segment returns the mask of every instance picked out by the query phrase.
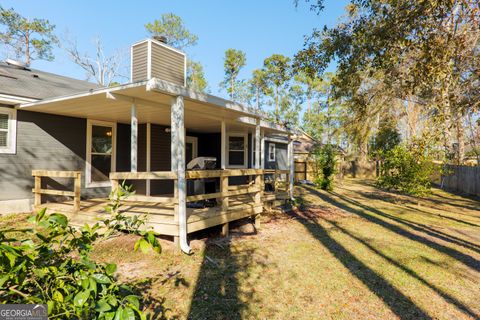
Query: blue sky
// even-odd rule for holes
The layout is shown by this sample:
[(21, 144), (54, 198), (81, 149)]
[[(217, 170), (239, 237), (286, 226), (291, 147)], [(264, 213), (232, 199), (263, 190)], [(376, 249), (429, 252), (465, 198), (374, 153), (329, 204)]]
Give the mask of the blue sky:
[[(296, 9), (292, 0), (259, 0), (253, 1), (201, 0), (169, 1), (165, 0), (149, 1), (70, 1), (54, 0), (50, 1), (26, 0), (2, 0), (1, 5), (5, 8), (12, 7), (24, 16), (42, 18), (46, 18), (56, 25), (56, 31), (60, 36), (67, 33), (76, 38), (81, 50), (87, 52), (93, 48), (92, 39), (98, 36), (103, 40), (107, 53), (118, 49), (127, 51), (132, 43), (147, 37), (144, 24), (160, 17), (162, 13), (172, 12), (182, 17), (188, 29), (199, 37), (198, 45), (186, 50), (189, 57), (201, 62), (204, 66), (211, 93), (223, 96), (218, 90), (218, 83), (223, 79), (223, 56), (226, 49), (233, 48), (244, 50), (247, 56), (247, 64), (240, 76), (245, 79), (250, 76), (252, 70), (260, 67), (264, 59), (274, 53), (292, 56), (302, 47), (305, 35), (311, 34), (312, 29), (335, 24), (341, 15), (348, 0), (327, 0), (325, 10), (318, 16), (309, 10), (308, 4), (302, 3)], [(52, 62), (34, 61), (32, 67), (85, 80), (85, 73), (71, 62), (62, 50), (58, 49), (55, 52), (56, 61)]]

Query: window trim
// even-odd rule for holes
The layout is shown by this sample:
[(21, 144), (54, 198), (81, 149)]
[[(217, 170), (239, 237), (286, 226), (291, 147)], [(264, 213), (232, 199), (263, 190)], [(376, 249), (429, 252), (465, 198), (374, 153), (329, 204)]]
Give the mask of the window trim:
[(111, 186), (110, 180), (104, 181), (91, 182), (91, 176), (92, 164), (91, 166), (92, 154), (91, 150), (92, 144), (92, 126), (112, 127), (112, 142), (111, 165), (111, 172), (114, 172), (116, 169), (116, 143), (117, 123), (113, 122), (102, 121), (87, 119), (86, 146), (86, 155), (85, 178), (85, 184), (86, 188), (105, 187)]
[[(248, 164), (248, 134), (246, 133), (227, 133), (226, 142), (226, 164), (228, 168), (247, 168)], [(244, 157), (244, 164), (242, 165), (230, 165), (230, 141), (229, 143), (230, 137), (243, 137), (244, 139), (244, 151), (243, 149)], [(237, 150), (235, 151), (239, 151), (241, 150)]]
[(185, 138), (185, 142), (187, 143), (191, 143), (192, 145), (192, 159), (198, 157), (198, 138), (193, 136), (186, 136)]
[[(268, 161), (271, 162), (275, 162), (276, 160), (276, 144), (271, 142), (269, 142), (268, 153)], [(271, 148), (272, 150), (273, 148), (273, 153), (272, 152)], [(272, 155), (273, 154), (273, 158), (271, 157)]]
[(8, 117), (7, 140), (7, 147), (0, 147), (0, 154), (16, 154), (16, 150), (17, 128), (17, 110), (13, 108), (4, 107), (0, 107), (0, 114), (6, 114)]

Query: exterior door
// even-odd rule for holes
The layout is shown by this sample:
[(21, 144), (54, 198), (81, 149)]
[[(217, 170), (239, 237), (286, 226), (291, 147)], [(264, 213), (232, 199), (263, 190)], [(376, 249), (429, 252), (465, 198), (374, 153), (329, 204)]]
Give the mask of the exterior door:
[(198, 156), (198, 139), (195, 137), (187, 136), (186, 139), (185, 147), (185, 151), (186, 161), (185, 160), (186, 166), (190, 161)]

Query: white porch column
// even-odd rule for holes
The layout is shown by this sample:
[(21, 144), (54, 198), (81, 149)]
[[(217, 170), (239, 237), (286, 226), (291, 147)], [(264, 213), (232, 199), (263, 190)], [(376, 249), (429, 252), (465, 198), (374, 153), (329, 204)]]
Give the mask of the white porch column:
[(260, 169), (261, 165), (260, 160), (261, 159), (260, 154), (261, 150), (260, 146), (261, 142), (261, 134), (260, 121), (261, 120), (257, 119), (257, 124), (255, 128), (255, 169)]
[(261, 169), (265, 169), (265, 133), (263, 132), (261, 132), (260, 145), (260, 165)]
[[(151, 171), (151, 123), (147, 123), (146, 126), (146, 171), (149, 172)], [(146, 195), (150, 197), (151, 189), (151, 181), (149, 178), (146, 182)]]
[(138, 128), (137, 109), (135, 101), (132, 102), (131, 111), (131, 172), (137, 172), (138, 146)]
[(289, 196), (293, 201), (293, 194), (294, 176), (295, 172), (294, 163), (294, 157), (293, 140), (291, 136), (289, 134), (288, 141), (288, 161), (290, 173), (289, 174)]
[(184, 101), (182, 96), (178, 96), (172, 99), (171, 108), (171, 170), (177, 173), (177, 184), (178, 206), (179, 239), (180, 243), (180, 247), (183, 252), (188, 254), (192, 251), (187, 242), (187, 228), (186, 205), (186, 192), (185, 163), (185, 137), (184, 114)]
[(222, 120), (221, 123), (221, 168), (222, 170), (226, 169), (226, 127), (225, 120)]

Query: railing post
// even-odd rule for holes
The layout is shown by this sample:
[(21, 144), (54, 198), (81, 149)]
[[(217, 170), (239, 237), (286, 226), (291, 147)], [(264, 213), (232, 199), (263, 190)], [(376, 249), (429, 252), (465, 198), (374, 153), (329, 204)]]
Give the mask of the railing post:
[(81, 191), (81, 173), (79, 172), (77, 172), (74, 179), (74, 211), (76, 212), (80, 211)]
[(41, 205), (41, 177), (39, 176), (35, 176), (34, 179), (34, 191), (35, 189), (34, 198), (34, 205), (35, 207)]
[[(255, 194), (254, 197), (255, 211), (258, 207), (262, 208), (260, 212), (263, 212), (263, 208), (262, 197), (263, 193), (262, 180), (262, 174), (257, 174), (255, 177), (255, 186), (257, 186), (258, 190)], [(255, 228), (258, 229), (260, 228), (260, 213), (255, 214)]]
[[(221, 176), (220, 179), (220, 192), (223, 193), (228, 193), (229, 182), (228, 178), (229, 180), (228, 176)], [(222, 196), (221, 204), (222, 212), (226, 213), (228, 211), (229, 203), (229, 197), (227, 196)]]

